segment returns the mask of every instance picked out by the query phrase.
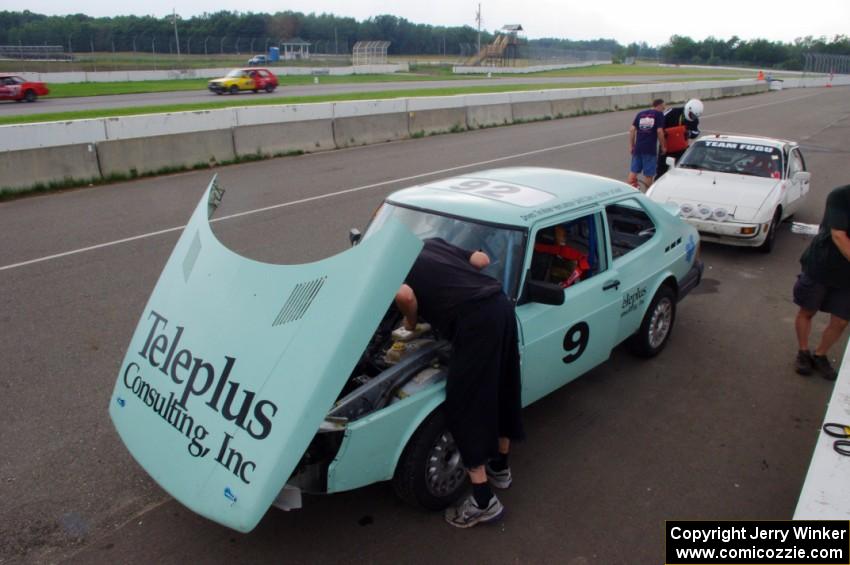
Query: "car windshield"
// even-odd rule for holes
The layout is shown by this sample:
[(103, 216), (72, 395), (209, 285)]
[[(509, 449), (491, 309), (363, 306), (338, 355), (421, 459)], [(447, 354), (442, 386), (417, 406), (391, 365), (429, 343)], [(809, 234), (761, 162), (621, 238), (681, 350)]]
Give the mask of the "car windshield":
[(411, 209), (396, 205), (385, 203), (376, 213), (367, 230), (364, 238), (375, 232), (391, 217), (402, 223), (421, 239), (439, 238), (467, 250), (482, 250), (490, 257), (491, 263), (483, 272), (499, 280), (505, 293), (510, 297), (516, 297), (527, 234), (525, 230), (518, 228), (497, 227), (462, 218), (451, 217), (433, 212)]
[(231, 78), (238, 78), (244, 75), (244, 72), (240, 70), (231, 70), (226, 76), (226, 77)]
[(747, 175), (768, 178), (780, 178), (782, 169), (781, 152), (775, 147), (753, 143), (747, 143), (719, 140), (704, 140), (696, 143), (686, 152), (678, 166), (682, 168), (697, 169), (707, 171)]

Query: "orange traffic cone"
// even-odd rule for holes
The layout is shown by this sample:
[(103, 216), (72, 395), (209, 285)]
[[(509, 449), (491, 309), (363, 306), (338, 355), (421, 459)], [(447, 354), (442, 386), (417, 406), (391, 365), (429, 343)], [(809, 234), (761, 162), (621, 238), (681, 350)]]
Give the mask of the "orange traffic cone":
[(757, 78), (758, 81), (762, 81), (766, 79), (762, 70), (761, 69), (758, 73)]

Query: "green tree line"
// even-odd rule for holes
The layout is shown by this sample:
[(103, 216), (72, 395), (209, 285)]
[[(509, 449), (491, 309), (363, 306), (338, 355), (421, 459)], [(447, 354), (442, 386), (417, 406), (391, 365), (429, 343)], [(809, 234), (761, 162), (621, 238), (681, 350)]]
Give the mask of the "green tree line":
[(793, 43), (773, 42), (764, 39), (742, 40), (736, 36), (726, 40), (710, 37), (702, 41), (697, 41), (685, 36), (673, 35), (668, 43), (659, 48), (659, 55), (663, 62), (679, 64), (732, 65), (765, 66), (778, 69), (802, 70), (806, 53), (813, 53), (850, 56), (850, 38), (844, 35), (839, 35), (830, 40), (824, 37), (814, 38), (810, 36), (796, 39)]
[[(184, 53), (262, 52), (270, 45), (297, 38), (311, 43), (311, 51), (319, 53), (350, 53), (355, 42), (362, 40), (390, 40), (389, 54), (469, 54), (478, 41), (478, 31), (469, 26), (446, 27), (415, 23), (392, 15), (380, 15), (362, 21), (333, 15), (285, 11), (272, 14), (221, 11), (183, 19), (177, 16), (180, 51)], [(699, 42), (685, 36), (674, 35), (662, 46), (650, 46), (645, 42), (622, 45), (610, 38), (580, 41), (555, 38), (536, 39), (525, 42), (530, 52), (551, 50), (606, 51), (619, 60), (625, 57), (658, 58), (668, 64), (753, 65), (794, 70), (802, 68), (804, 55), (811, 52), (850, 56), (850, 38), (842, 34), (831, 39), (807, 37), (787, 43), (762, 39), (744, 40), (734, 36), (727, 40), (710, 37)], [(49, 16), (28, 11), (0, 11), (0, 45), (61, 45), (70, 52), (107, 51), (124, 51), (165, 52), (177, 50), (172, 17), (130, 16), (95, 18), (83, 14)], [(481, 31), (481, 45), (493, 41), (494, 33)]]

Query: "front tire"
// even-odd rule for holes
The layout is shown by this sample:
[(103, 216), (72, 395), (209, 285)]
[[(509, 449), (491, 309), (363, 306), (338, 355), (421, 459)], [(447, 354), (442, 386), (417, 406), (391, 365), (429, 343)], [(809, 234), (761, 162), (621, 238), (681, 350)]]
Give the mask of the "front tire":
[(271, 84), (267, 84), (265, 87), (265, 91), (268, 93), (272, 93), (275, 89), (275, 86)]
[(632, 353), (640, 357), (649, 358), (656, 356), (664, 348), (672, 333), (676, 311), (676, 294), (668, 285), (663, 285), (657, 290), (637, 332), (629, 338), (627, 345)]
[(239, 93), (239, 89), (238, 86), (234, 85), (230, 87), (229, 91), (230, 95), (235, 95)]
[(768, 232), (765, 241), (757, 248), (761, 252), (767, 254), (771, 253), (775, 245), (776, 232), (781, 221), (781, 211), (777, 208), (771, 221), (768, 228)]
[(392, 482), (395, 491), (400, 498), (410, 504), (430, 510), (442, 510), (457, 500), (467, 487), (468, 480), (466, 471), (462, 464), (459, 452), (452, 436), (447, 428), (445, 414), (441, 408), (435, 411), (420, 425), (407, 444), (398, 463)]
[(38, 97), (34, 90), (28, 89), (24, 94), (24, 100), (29, 103), (36, 101)]

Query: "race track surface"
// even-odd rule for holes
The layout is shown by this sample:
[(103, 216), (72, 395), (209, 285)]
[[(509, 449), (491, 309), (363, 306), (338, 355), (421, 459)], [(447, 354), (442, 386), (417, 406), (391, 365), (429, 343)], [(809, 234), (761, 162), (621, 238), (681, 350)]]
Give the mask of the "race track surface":
[[(807, 238), (782, 225), (773, 255), (704, 243), (705, 280), (681, 303), (671, 341), (659, 357), (643, 362), (619, 347), (608, 362), (524, 410), (528, 439), (512, 453), (514, 487), (500, 495), (508, 511), (502, 524), (465, 531), (452, 529), (440, 516), (401, 504), (387, 483), (326, 497), (307, 496), (304, 509), (287, 513), (271, 509), (254, 532), (242, 536), (192, 514), (160, 490), (123, 447), (107, 415), (107, 406), (123, 355), (149, 295), (180, 231), (214, 171), (200, 171), (34, 197), (0, 204), (0, 319), (4, 339), (0, 341), (0, 563), (412, 563), (498, 563), (629, 564), (662, 562), (665, 519), (790, 519), (794, 510), (833, 384), (817, 377), (801, 378), (791, 368), (796, 348), (791, 290)], [(220, 168), (216, 172), (227, 192), (213, 229), (231, 249), (263, 261), (302, 263), (345, 250), (349, 227), (363, 228), (380, 200), (391, 191), (420, 182), (497, 166), (533, 165), (568, 168), (623, 179), (627, 171), (627, 130), (634, 112), (618, 112), (418, 139)], [(734, 132), (786, 137), (801, 141), (812, 178), (812, 193), (795, 220), (818, 224), (828, 190), (850, 179), (847, 138), (850, 121), (850, 88), (785, 90), (706, 103), (703, 132)], [(847, 336), (831, 353), (840, 358)]]
[[(563, 83), (567, 85), (595, 82), (630, 82), (637, 83), (660, 82), (674, 82), (685, 79), (692, 80), (702, 75), (648, 75), (644, 76), (623, 75), (617, 76), (569, 77), (525, 77), (464, 79), (440, 81), (418, 81), (373, 83), (321, 84), (322, 76), (318, 85), (288, 86), (286, 76), (279, 77), (281, 86), (272, 93), (259, 93), (245, 92), (235, 96), (225, 95), (218, 96), (204, 89), (190, 91), (69, 98), (43, 98), (32, 104), (14, 103), (0, 103), (0, 115), (25, 115), (45, 113), (181, 104), (262, 99), (298, 96), (322, 96), (352, 93), (451, 88), (522, 84), (552, 84)], [(741, 78), (740, 74), (720, 70), (707, 76), (715, 77), (727, 75)]]

